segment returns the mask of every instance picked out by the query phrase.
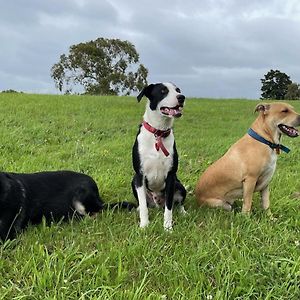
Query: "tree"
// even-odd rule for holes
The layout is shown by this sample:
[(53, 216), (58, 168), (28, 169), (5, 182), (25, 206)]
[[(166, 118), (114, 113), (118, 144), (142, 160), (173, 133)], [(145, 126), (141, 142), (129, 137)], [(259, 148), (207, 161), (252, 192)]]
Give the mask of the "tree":
[(288, 86), (287, 93), (285, 95), (285, 99), (290, 100), (296, 100), (300, 99), (300, 88), (299, 84), (298, 84), (294, 82), (289, 85)]
[(262, 85), (261, 89), (262, 93), (261, 95), (263, 99), (276, 99), (280, 100), (284, 99), (285, 95), (287, 92), (288, 87), (292, 82), (287, 74), (283, 73), (278, 70), (273, 70), (271, 69), (265, 76), (264, 74), (265, 79), (261, 79)]
[(11, 89), (7, 89), (9, 90), (4, 90), (0, 93), (24, 93), (22, 91), (18, 92), (18, 91)]
[(99, 38), (95, 40), (70, 46), (68, 55), (62, 54), (58, 63), (54, 64), (51, 69), (51, 76), (54, 80), (56, 87), (61, 91), (67, 93), (71, 93), (76, 85), (81, 86), (86, 94), (106, 94), (115, 95), (119, 94), (128, 95), (132, 91), (136, 91), (147, 85), (147, 79), (148, 71), (143, 64), (139, 64), (139, 56), (133, 44), (128, 41), (122, 41), (118, 39), (111, 39)]

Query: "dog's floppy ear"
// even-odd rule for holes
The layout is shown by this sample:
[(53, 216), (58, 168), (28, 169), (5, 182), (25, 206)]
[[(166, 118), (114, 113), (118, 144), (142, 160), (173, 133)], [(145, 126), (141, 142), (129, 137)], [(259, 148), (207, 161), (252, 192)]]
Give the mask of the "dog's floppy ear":
[(270, 108), (270, 104), (265, 103), (261, 103), (259, 104), (255, 107), (255, 111), (253, 112), (264, 112), (262, 113), (266, 114)]
[(154, 86), (154, 84), (151, 84), (147, 86), (142, 89), (142, 90), (137, 97), (138, 102), (140, 102), (143, 96), (146, 96), (148, 98), (150, 97), (152, 90)]

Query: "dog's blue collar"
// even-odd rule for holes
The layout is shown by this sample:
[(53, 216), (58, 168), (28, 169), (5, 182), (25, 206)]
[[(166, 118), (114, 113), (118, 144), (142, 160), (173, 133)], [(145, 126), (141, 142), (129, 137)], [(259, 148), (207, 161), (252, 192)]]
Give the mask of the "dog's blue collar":
[(265, 139), (254, 131), (252, 128), (249, 128), (248, 130), (248, 134), (253, 138), (258, 141), (267, 145), (272, 149), (276, 149), (277, 153), (281, 150), (285, 152), (285, 153), (289, 153), (290, 151), (290, 149), (280, 144), (276, 144), (269, 141)]

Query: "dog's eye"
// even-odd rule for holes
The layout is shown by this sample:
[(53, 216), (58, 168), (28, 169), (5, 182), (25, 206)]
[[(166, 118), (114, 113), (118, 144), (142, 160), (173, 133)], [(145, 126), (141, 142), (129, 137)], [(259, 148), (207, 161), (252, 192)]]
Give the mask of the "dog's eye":
[(288, 109), (283, 109), (285, 110), (282, 110), (283, 113), (288, 113)]
[(167, 92), (167, 90), (166, 89), (162, 89), (161, 92), (162, 94), (166, 94)]
[(176, 92), (181, 93), (181, 90), (177, 87), (175, 90)]

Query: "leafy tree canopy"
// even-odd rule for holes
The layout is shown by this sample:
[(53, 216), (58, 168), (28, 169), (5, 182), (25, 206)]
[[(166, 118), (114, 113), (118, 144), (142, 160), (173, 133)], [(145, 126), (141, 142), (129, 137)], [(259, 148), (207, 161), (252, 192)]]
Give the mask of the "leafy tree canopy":
[(262, 92), (261, 97), (264, 99), (276, 99), (281, 100), (285, 98), (285, 94), (287, 93), (288, 87), (292, 82), (287, 74), (283, 73), (278, 70), (273, 70), (271, 69), (265, 76), (264, 74), (265, 79), (261, 79), (262, 85), (261, 90)]
[(70, 46), (68, 55), (62, 54), (58, 63), (54, 64), (51, 70), (51, 76), (54, 80), (57, 88), (66, 93), (72, 93), (75, 86), (83, 88), (86, 94), (115, 95), (120, 94), (127, 95), (131, 92), (141, 90), (147, 83), (147, 79), (148, 71), (143, 64), (139, 64), (139, 56), (133, 44), (128, 41), (124, 41), (117, 39), (111, 39), (99, 38), (95, 40)]
[(290, 100), (296, 100), (300, 99), (300, 88), (299, 84), (298, 84), (294, 82), (289, 85), (288, 86), (287, 93), (285, 95), (285, 99)]

